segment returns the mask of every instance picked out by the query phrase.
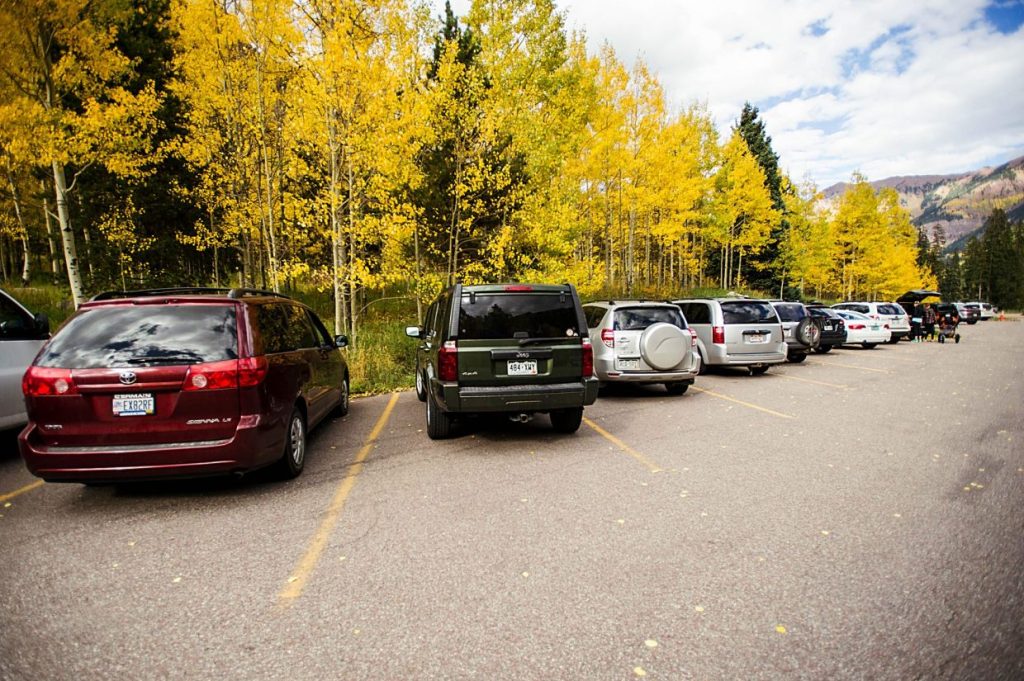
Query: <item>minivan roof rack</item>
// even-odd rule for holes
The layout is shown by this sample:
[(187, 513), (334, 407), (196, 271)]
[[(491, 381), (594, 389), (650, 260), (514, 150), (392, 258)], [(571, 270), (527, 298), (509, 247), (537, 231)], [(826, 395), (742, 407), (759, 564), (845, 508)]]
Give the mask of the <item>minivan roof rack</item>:
[(185, 287), (160, 288), (122, 291), (113, 290), (100, 293), (92, 297), (90, 301), (99, 301), (123, 298), (146, 297), (151, 297), (167, 295), (219, 294), (226, 294), (228, 298), (240, 298), (246, 296), (268, 296), (285, 298), (289, 297), (276, 292), (245, 288)]

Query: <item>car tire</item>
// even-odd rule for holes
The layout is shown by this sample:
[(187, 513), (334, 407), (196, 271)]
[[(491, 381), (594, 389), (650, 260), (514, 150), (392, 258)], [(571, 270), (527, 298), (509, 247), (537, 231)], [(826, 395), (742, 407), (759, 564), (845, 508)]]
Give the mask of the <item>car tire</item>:
[(876, 343), (863, 342), (861, 346), (865, 349), (871, 349), (875, 348), (878, 344)]
[(341, 398), (331, 413), (332, 418), (341, 418), (345, 416), (349, 413), (350, 401), (350, 397), (349, 380), (347, 376), (343, 379), (341, 389), (342, 393)]
[(665, 383), (665, 388), (669, 395), (677, 396), (685, 394), (689, 387), (689, 383), (675, 382)]
[(426, 399), (426, 410), (427, 430), (428, 438), (436, 440), (449, 438), (452, 430), (452, 423), (453, 419), (451, 415), (443, 411), (437, 403), (436, 398), (429, 390)]
[(557, 432), (568, 434), (576, 432), (582, 423), (583, 411), (582, 407), (572, 408), (555, 410), (550, 412), (550, 418), (553, 429)]
[(796, 352), (788, 354), (787, 358), (789, 362), (796, 363), (802, 363), (807, 358), (807, 353), (803, 352)]
[(751, 375), (756, 376), (764, 375), (770, 367), (770, 365), (766, 365), (762, 366), (752, 366), (748, 368)]
[(886, 342), (889, 344), (896, 344), (899, 342), (900, 338), (899, 336), (893, 336)]
[(821, 338), (821, 329), (812, 317), (804, 317), (797, 325), (793, 331), (793, 337), (801, 344), (813, 349), (819, 345)]
[(833, 345), (820, 345), (813, 351), (819, 354), (825, 354), (829, 352), (833, 349)]
[(703, 375), (707, 374), (709, 370), (709, 366), (703, 353), (698, 350), (698, 354), (700, 358), (700, 366), (698, 371), (698, 375)]
[(425, 384), (425, 379), (421, 370), (416, 370), (415, 387), (416, 395), (419, 401), (424, 402), (426, 401), (427, 395)]
[(276, 471), (280, 479), (292, 479), (301, 474), (304, 468), (307, 443), (307, 436), (306, 423), (301, 411), (296, 407), (289, 418), (285, 438), (284, 450), (281, 458), (277, 464)]

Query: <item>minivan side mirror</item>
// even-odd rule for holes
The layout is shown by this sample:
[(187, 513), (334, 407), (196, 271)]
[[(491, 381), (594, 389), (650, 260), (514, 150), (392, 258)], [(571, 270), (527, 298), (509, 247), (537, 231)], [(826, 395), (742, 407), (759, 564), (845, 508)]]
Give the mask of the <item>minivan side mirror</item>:
[(335, 346), (338, 348), (344, 348), (348, 346), (349, 342), (347, 335), (336, 335), (334, 339)]
[(423, 327), (415, 326), (407, 326), (405, 330), (406, 335), (412, 338), (416, 338), (417, 339), (422, 338), (423, 332)]
[(47, 315), (41, 313), (35, 315), (34, 319), (36, 331), (39, 333), (40, 337), (49, 337), (50, 333), (50, 324)]

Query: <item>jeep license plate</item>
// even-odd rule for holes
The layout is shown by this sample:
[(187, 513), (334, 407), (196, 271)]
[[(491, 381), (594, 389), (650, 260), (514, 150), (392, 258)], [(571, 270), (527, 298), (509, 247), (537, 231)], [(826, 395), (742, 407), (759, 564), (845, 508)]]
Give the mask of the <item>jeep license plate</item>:
[(152, 415), (155, 410), (155, 402), (153, 394), (143, 394), (115, 394), (112, 401), (113, 413), (116, 416), (131, 416)]
[(523, 360), (519, 361), (509, 361), (507, 365), (507, 374), (510, 376), (536, 375), (538, 373), (536, 360)]

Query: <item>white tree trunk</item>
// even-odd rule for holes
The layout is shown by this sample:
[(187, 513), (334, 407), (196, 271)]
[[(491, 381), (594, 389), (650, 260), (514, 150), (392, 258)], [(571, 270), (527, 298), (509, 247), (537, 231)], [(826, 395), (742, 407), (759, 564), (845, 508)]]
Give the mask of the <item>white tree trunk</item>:
[(76, 309), (83, 301), (84, 296), (77, 255), (74, 233), (71, 225), (66, 194), (67, 188), (63, 165), (53, 160), (52, 165), (54, 176), (58, 217), (69, 284), (73, 303)]

